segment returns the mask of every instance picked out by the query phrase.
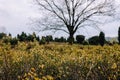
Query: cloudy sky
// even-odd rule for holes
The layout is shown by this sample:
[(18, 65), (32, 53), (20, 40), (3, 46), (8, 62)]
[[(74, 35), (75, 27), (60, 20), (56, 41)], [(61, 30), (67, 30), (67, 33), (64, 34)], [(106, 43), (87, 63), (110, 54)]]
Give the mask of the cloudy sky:
[(32, 0), (18, 0), (20, 1), (16, 0), (0, 0), (0, 29), (2, 28), (1, 32), (2, 31), (4, 26), (6, 29), (6, 31), (5, 31), (5, 28), (4, 31), (6, 32), (8, 33), (9, 32), (13, 34), (14, 35), (18, 33), (21, 33), (21, 31), (24, 31), (29, 33), (30, 32), (32, 31), (29, 29), (29, 23), (30, 19), (35, 17), (39, 16), (39, 14), (35, 6), (35, 9), (34, 7), (34, 3), (33, 5)]
[[(38, 10), (37, 6), (35, 6), (33, 0), (0, 0), (0, 32), (3, 31), (9, 33), (9, 32), (14, 36), (16, 36), (16, 34), (21, 33), (23, 31), (29, 33), (34, 32), (30, 29), (29, 25), (30, 27), (30, 19), (32, 19), (40, 16), (40, 12)], [(101, 25), (100, 28), (105, 32), (106, 36), (110, 36), (112, 37), (117, 36), (118, 27), (120, 26), (120, 20), (118, 19), (116, 20), (115, 21), (105, 25)], [(86, 36), (90, 36), (95, 35), (98, 33), (99, 33), (99, 32), (93, 29), (91, 29), (87, 30), (88, 33), (86, 34), (86, 30), (83, 29), (82, 31), (82, 28), (80, 34), (85, 34)], [(116, 0), (118, 4), (119, 2), (120, 4), (119, 0)]]

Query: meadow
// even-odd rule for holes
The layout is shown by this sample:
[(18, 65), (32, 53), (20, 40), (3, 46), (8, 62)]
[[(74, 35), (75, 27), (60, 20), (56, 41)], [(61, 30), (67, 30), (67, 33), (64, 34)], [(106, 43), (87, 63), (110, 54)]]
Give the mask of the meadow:
[(77, 44), (69, 45), (66, 43), (53, 43), (41, 45), (36, 41), (32, 42), (18, 42), (18, 44), (14, 46), (0, 42), (0, 80), (120, 80), (120, 45), (115, 44), (115, 45), (110, 46), (106, 45), (103, 47), (99, 46), (85, 45), (79, 45)]

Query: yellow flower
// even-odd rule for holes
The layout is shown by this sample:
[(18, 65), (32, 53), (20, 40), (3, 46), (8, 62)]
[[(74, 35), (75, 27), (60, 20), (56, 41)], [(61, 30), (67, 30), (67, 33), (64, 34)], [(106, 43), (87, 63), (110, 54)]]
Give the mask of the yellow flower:
[(116, 63), (112, 63), (114, 64), (110, 67), (113, 69), (116, 69), (117, 68), (117, 64)]
[(34, 80), (41, 80), (38, 78), (34, 78)]
[(48, 75), (46, 76), (48, 80), (54, 80), (52, 76)]
[(30, 80), (27, 78), (25, 78), (25, 80)]
[(31, 73), (28, 73), (28, 76), (32, 76)]
[(18, 76), (18, 79), (20, 79), (20, 76)]
[(25, 77), (28, 75), (25, 73), (24, 76)]
[(100, 69), (100, 66), (98, 66), (98, 69)]
[(31, 71), (33, 72), (37, 71), (33, 68), (31, 68)]
[(42, 70), (44, 67), (43, 63), (42, 65), (39, 65), (39, 66)]

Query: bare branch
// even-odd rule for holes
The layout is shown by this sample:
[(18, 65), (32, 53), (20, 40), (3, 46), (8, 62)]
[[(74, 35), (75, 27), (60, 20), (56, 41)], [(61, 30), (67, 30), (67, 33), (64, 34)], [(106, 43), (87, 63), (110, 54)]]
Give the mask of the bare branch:
[(75, 25), (75, 23), (76, 25), (82, 15), (86, 13), (83, 12), (96, 0), (94, 0), (88, 4), (78, 15), (77, 19), (75, 21), (74, 27)]
[(65, 17), (64, 11), (59, 7), (57, 6), (53, 0), (52, 1), (54, 5), (61, 13), (67, 25), (67, 19)]
[[(45, 17), (49, 17), (50, 16), (50, 19), (52, 17), (56, 19), (57, 20), (53, 20), (55, 21), (53, 22), (52, 18), (48, 24), (47, 24), (40, 23), (40, 24), (45, 27), (41, 30), (45, 31), (43, 30), (61, 30), (67, 33), (69, 33), (70, 37), (72, 38), (74, 34), (85, 22), (88, 24), (87, 22), (91, 23), (96, 26), (98, 26), (95, 24), (99, 24), (101, 23), (97, 22), (95, 18), (94, 19), (90, 19), (93, 18), (95, 15), (96, 17), (101, 16), (112, 16), (113, 12), (114, 14), (115, 9), (113, 5), (114, 5), (113, 2), (115, 0), (35, 0), (38, 4), (40, 6), (51, 13), (52, 13), (53, 16), (50, 15), (49, 16), (45, 16)], [(59, 23), (63, 23), (63, 25), (57, 24)], [(63, 28), (59, 26), (63, 26), (65, 28)], [(67, 31), (65, 30), (66, 28), (67, 30)], [(60, 22), (57, 21), (59, 20)], [(45, 23), (47, 23), (46, 21)]]
[(69, 23), (71, 26), (71, 18), (70, 13), (71, 15), (70, 9), (70, 5), (68, 1), (69, 0), (64, 0), (67, 8), (67, 10), (69, 17)]
[(75, 33), (78, 28), (79, 26), (80, 25), (87, 20), (92, 16), (97, 13), (99, 12), (96, 12), (98, 11), (94, 12), (82, 19), (75, 27), (74, 31)]

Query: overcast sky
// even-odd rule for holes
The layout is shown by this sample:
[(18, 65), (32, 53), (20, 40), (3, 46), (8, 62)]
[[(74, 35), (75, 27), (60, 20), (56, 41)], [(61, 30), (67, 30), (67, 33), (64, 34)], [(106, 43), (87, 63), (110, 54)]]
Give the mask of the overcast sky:
[[(16, 34), (21, 33), (23, 31), (29, 33), (34, 32), (30, 29), (29, 24), (30, 26), (29, 22), (30, 24), (30, 19), (41, 16), (39, 13), (41, 13), (38, 10), (37, 6), (34, 5), (33, 0), (0, 0), (0, 32), (3, 31), (7, 32), (8, 34), (9, 32), (14, 36), (16, 36)], [(100, 28), (105, 32), (106, 36), (110, 36), (112, 37), (117, 36), (118, 27), (120, 26), (120, 21), (119, 19), (115, 21), (105, 25), (101, 25)], [(90, 36), (98, 34), (99, 32), (94, 29), (89, 28), (88, 30), (87, 28), (87, 32), (88, 32), (87, 34), (85, 29), (81, 29), (81, 30), (80, 34), (84, 34), (86, 36)], [(120, 0), (116, 0), (118, 4), (119, 3)], [(57, 35), (60, 33), (56, 33)]]

